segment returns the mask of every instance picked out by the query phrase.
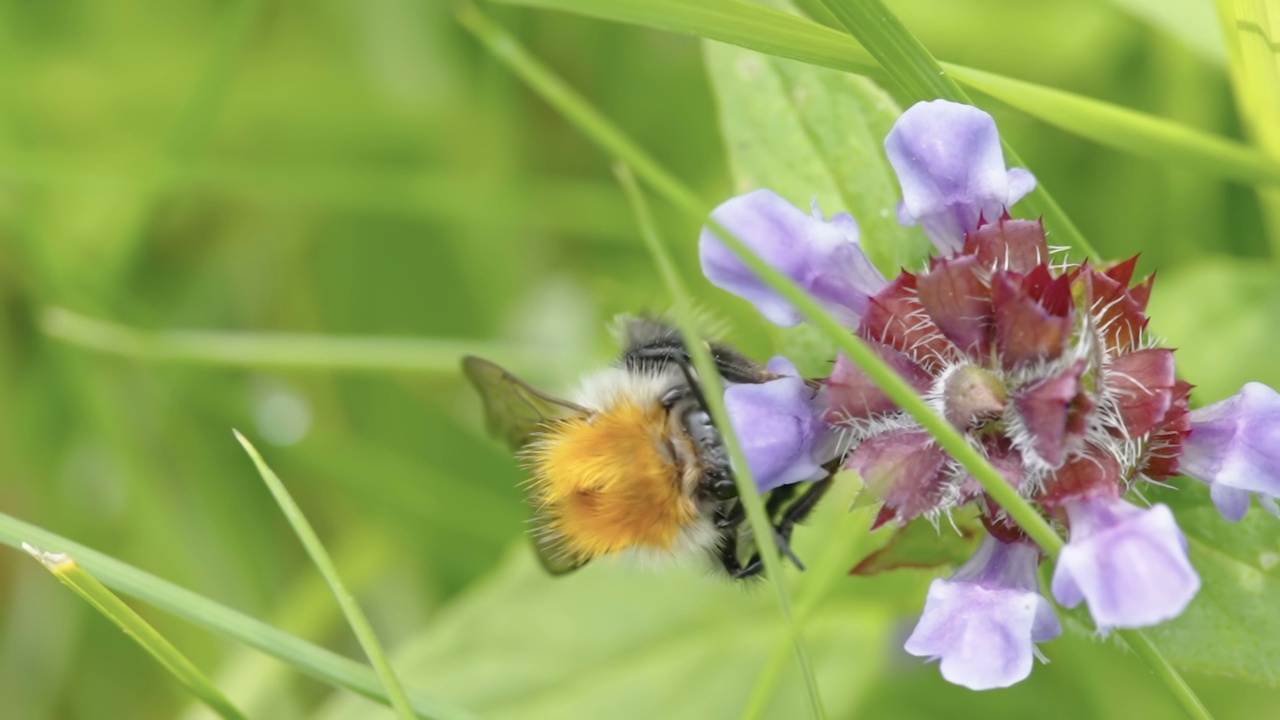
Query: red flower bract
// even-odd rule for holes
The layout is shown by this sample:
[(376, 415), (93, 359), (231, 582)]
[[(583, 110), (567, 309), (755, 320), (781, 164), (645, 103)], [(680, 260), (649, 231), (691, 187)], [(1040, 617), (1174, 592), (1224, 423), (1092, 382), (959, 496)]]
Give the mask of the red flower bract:
[[(1176, 470), (1176, 455), (1186, 431), (1187, 385), (1176, 378), (1172, 351), (1148, 347), (1145, 310), (1152, 280), (1132, 285), (1137, 258), (1109, 266), (1054, 264), (1041, 222), (1013, 219), (1006, 215), (967, 234), (961, 250), (950, 257), (935, 258), (921, 274), (903, 272), (871, 298), (857, 332), (983, 452), (1024, 496), (1053, 508), (1071, 497), (1123, 493), (1137, 478), (1163, 479)], [(863, 472), (868, 489), (886, 504), (877, 522), (905, 522), (919, 515), (936, 516), (983, 494), (965, 470), (938, 449), (929, 436), (843, 356), (828, 379), (828, 421), (845, 428), (853, 440), (846, 466)], [(985, 511), (990, 522), (1000, 522), (1000, 509), (987, 502)]]

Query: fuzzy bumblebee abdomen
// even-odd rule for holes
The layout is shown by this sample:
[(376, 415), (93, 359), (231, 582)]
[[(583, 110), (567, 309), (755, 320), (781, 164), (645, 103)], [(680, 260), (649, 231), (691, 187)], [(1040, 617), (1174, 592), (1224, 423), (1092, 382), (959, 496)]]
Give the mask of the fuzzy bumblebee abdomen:
[(563, 547), (580, 561), (631, 548), (673, 549), (682, 530), (696, 518), (697, 508), (683, 486), (682, 471), (666, 441), (671, 435), (671, 416), (659, 403), (649, 406), (627, 403), (591, 415), (565, 420), (546, 430), (531, 452), (532, 494), (549, 531), (555, 533)]

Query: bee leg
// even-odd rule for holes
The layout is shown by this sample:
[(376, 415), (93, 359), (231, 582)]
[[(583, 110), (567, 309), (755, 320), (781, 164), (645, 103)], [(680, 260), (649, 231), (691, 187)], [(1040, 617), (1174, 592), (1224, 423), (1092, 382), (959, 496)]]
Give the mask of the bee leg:
[(763, 564), (758, 554), (753, 555), (750, 561), (744, 566), (739, 559), (738, 534), (736, 524), (723, 532), (719, 558), (724, 569), (729, 576), (735, 579), (742, 579), (759, 574), (763, 569)]
[(833, 483), (833, 476), (829, 476), (812, 484), (791, 506), (787, 507), (775, 528), (778, 539), (779, 549), (799, 568), (803, 570), (804, 566), (791, 550), (789, 546), (790, 539), (796, 525), (804, 521)]
[(797, 485), (793, 483), (794, 484), (782, 485), (769, 492), (765, 505), (766, 513), (769, 518), (771, 523), (778, 524), (781, 520), (780, 514), (788, 501), (794, 497)]
[[(762, 559), (759, 553), (755, 553), (746, 565), (739, 565), (737, 569), (730, 572), (733, 578), (738, 579), (743, 579), (756, 576), (763, 572), (764, 566)], [(735, 564), (737, 564), (736, 556), (734, 557)]]
[(799, 570), (803, 571), (807, 568), (790, 547), (789, 543), (792, 526), (789, 526), (785, 533), (780, 528), (775, 528), (775, 541), (779, 549), (780, 553), (790, 560)]
[(731, 509), (726, 512), (717, 514), (715, 523), (717, 528), (723, 530), (730, 529), (734, 529), (744, 521), (745, 517), (745, 511), (744, 506), (740, 503), (735, 503)]

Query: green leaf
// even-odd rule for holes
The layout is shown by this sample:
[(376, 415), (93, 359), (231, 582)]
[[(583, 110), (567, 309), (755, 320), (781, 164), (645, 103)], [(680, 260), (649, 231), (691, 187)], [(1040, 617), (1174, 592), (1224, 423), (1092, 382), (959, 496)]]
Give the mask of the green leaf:
[[(731, 718), (740, 713), (771, 650), (785, 631), (769, 593), (751, 592), (697, 568), (666, 567), (653, 573), (620, 560), (597, 562), (572, 575), (553, 579), (540, 569), (523, 542), (517, 552), (488, 580), (437, 615), (436, 620), (397, 657), (397, 666), (412, 676), (432, 677), (454, 702), (466, 704), (485, 717), (650, 719), (670, 717)], [(805, 635), (814, 659), (825, 706), (832, 717), (847, 717), (879, 676), (879, 668), (858, 649), (882, 647), (891, 624), (884, 609), (850, 600), (829, 601), (807, 619)], [(794, 717), (804, 705), (804, 684), (796, 671), (784, 676), (768, 707), (767, 717)], [(368, 704), (343, 699), (320, 715), (327, 720), (367, 717)]]
[(918, 228), (903, 228), (898, 221), (895, 208), (900, 197), (897, 181), (883, 150), (883, 140), (902, 110), (871, 80), (709, 41), (704, 45), (708, 68), (719, 105), (721, 126), (737, 194), (766, 186), (806, 211), (814, 199), (828, 217), (838, 212), (850, 212), (859, 223), (861, 243), (874, 263), (890, 277), (903, 267), (914, 267), (927, 256), (930, 244)]
[(1150, 500), (1170, 505), (1189, 541), (1191, 559), (1202, 580), (1202, 589), (1181, 616), (1172, 621), (1149, 629), (1148, 633), (1174, 664), (1199, 672), (1228, 675), (1272, 686), (1280, 686), (1280, 615), (1276, 611), (1275, 599), (1280, 596), (1280, 521), (1255, 506), (1240, 523), (1225, 522), (1210, 501), (1207, 485), (1186, 479), (1172, 487), (1143, 490)]
[(929, 568), (959, 564), (971, 557), (984, 532), (976, 517), (965, 518), (954, 517), (955, 529), (943, 524), (940, 528), (927, 518), (917, 518), (901, 528), (896, 528), (887, 544), (864, 558), (850, 571), (854, 575), (871, 575), (902, 568)]

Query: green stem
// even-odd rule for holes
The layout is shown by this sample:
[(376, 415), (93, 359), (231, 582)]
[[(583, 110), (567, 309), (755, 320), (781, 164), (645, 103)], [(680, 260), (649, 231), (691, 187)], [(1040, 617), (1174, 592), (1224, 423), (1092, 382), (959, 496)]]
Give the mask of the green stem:
[(1144, 633), (1138, 630), (1117, 630), (1116, 632), (1135, 653), (1145, 661), (1183, 708), (1188, 716), (1197, 720), (1212, 720), (1213, 716), (1180, 674)]
[(280, 479), (266, 463), (257, 450), (238, 430), (233, 433), (247, 453), (310, 557), (331, 589), (349, 624), (384, 685), (392, 707), (403, 720), (412, 720), (415, 716), (414, 710), (371, 625), (342, 580), (333, 562), (313, 528)]
[(783, 569), (773, 529), (724, 403), (724, 387), (713, 359), (703, 339), (699, 337), (696, 320), (690, 310), (693, 306), (692, 299), (666, 247), (660, 238), (644, 197), (630, 170), (624, 163), (615, 165), (615, 172), (634, 209), (643, 239), (674, 301), (673, 314), (694, 364), (712, 415), (729, 451), (739, 498), (746, 510), (747, 518), (770, 580), (805, 682), (812, 715), (820, 719), (825, 715), (816, 678), (783, 577)]
[(245, 720), (245, 715), (193, 664), (162, 635), (116, 595), (64, 553), (45, 552), (25, 542), (23, 548), (64, 584), (122, 630), (152, 656), (187, 689), (225, 720)]

